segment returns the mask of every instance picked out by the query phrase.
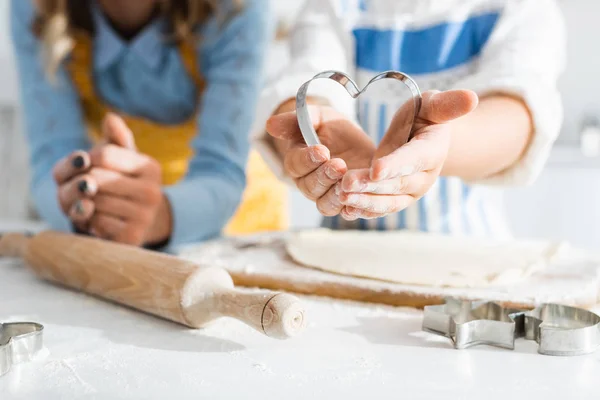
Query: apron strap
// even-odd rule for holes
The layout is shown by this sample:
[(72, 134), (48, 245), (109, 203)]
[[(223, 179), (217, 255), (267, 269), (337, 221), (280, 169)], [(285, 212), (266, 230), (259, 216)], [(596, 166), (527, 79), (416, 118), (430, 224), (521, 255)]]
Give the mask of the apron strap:
[(197, 51), (195, 45), (192, 40), (182, 40), (178, 45), (181, 58), (185, 68), (188, 74), (192, 80), (199, 93), (203, 92), (205, 88), (205, 80), (202, 78), (200, 68), (200, 62), (198, 58)]
[[(85, 101), (93, 101), (97, 99), (93, 78), (93, 46), (91, 36), (85, 32), (78, 31), (73, 34), (74, 45), (69, 58), (66, 63), (66, 67), (81, 98)], [(103, 102), (97, 102), (100, 104)]]

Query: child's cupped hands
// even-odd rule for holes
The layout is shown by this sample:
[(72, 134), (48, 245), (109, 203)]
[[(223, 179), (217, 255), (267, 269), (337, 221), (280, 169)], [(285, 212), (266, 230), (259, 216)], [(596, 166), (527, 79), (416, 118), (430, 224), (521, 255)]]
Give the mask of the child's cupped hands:
[(322, 106), (312, 106), (311, 119), (323, 145), (307, 147), (303, 140), (293, 112), (273, 116), (267, 123), (267, 131), (276, 138), (289, 141), (288, 149), (284, 157), (284, 167), (287, 174), (294, 178), (299, 189), (308, 198), (315, 201), (320, 212), (327, 216), (340, 215), (347, 220), (379, 218), (406, 208), (423, 196), (432, 186), (441, 172), (451, 144), (451, 127), (448, 123), (469, 113), (477, 106), (478, 98), (474, 92), (466, 90), (455, 90), (446, 92), (426, 91), (419, 114), (413, 123), (414, 108), (411, 100), (397, 111), (381, 143), (376, 147), (362, 129), (331, 108)]
[(58, 193), (59, 202), (63, 210), (79, 230), (101, 238), (133, 245), (163, 242), (169, 235), (170, 213), (168, 202), (162, 192), (161, 181), (161, 169), (159, 163), (151, 157), (137, 152), (132, 133), (121, 118), (113, 114), (109, 114), (104, 121), (103, 128), (104, 139), (88, 152), (78, 151), (58, 163), (54, 170), (54, 177), (59, 186)]
[(275, 138), (285, 141), (286, 149), (283, 159), (285, 173), (294, 180), (299, 190), (309, 199), (315, 202), (319, 211), (326, 216), (331, 216), (339, 214), (343, 206), (340, 202), (340, 181), (349, 169), (364, 168), (368, 166), (376, 148), (374, 144), (360, 127), (332, 108), (327, 106), (309, 106), (311, 119), (322, 144), (317, 146), (308, 147), (303, 140), (297, 121), (295, 112), (288, 112), (271, 117), (267, 123), (267, 131)]

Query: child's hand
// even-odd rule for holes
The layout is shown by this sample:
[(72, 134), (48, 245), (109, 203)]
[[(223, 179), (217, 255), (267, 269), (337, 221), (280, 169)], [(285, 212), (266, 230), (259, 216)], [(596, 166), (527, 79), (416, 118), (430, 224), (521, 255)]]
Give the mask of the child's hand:
[(310, 106), (310, 112), (314, 127), (323, 145), (309, 147), (304, 143), (298, 124), (295, 111), (272, 116), (267, 123), (267, 131), (275, 138), (286, 141), (287, 150), (284, 156), (284, 168), (287, 174), (294, 179), (299, 190), (308, 198), (316, 202), (318, 210), (325, 216), (337, 215), (342, 210), (342, 205), (339, 200), (340, 189), (333, 186), (341, 180), (348, 168), (361, 168), (368, 167), (375, 151), (375, 145), (361, 128), (330, 107), (322, 106)]
[(378, 218), (404, 209), (422, 197), (433, 185), (441, 171), (448, 153), (451, 140), (451, 126), (446, 123), (465, 115), (472, 111), (477, 106), (478, 98), (474, 92), (463, 90), (443, 92), (427, 92), (423, 94), (423, 105), (413, 127), (413, 139), (405, 144), (409, 130), (407, 126), (411, 121), (412, 106), (408, 103), (397, 112), (385, 136), (375, 154), (371, 167), (350, 171), (343, 177), (341, 201), (344, 206), (340, 214), (347, 220)]

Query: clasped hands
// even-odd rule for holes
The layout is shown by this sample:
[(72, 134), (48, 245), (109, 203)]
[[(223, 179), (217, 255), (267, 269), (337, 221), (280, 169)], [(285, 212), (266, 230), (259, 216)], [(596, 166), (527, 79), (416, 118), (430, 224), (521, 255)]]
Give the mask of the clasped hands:
[(161, 167), (155, 159), (136, 151), (136, 147), (132, 133), (121, 118), (114, 114), (108, 114), (103, 123), (103, 140), (88, 151), (77, 151), (59, 161), (53, 169), (53, 175), (58, 187), (58, 200), (62, 210), (79, 232), (85, 232), (100, 238), (138, 246), (146, 244), (156, 244), (164, 242), (170, 236), (171, 226), (170, 206), (162, 190)]
[[(299, 190), (309, 199), (315, 202), (320, 213), (326, 216), (340, 215), (347, 220), (378, 218), (404, 209), (420, 199), (432, 186), (441, 172), (449, 150), (451, 141), (451, 121), (470, 113), (477, 105), (478, 99), (474, 92), (466, 90), (455, 90), (444, 92), (431, 91), (423, 93), (422, 107), (411, 128), (414, 111), (411, 101), (406, 103), (396, 112), (388, 129), (380, 144), (376, 146), (360, 127), (332, 108), (325, 106), (310, 106), (311, 121), (323, 145), (308, 147), (303, 140), (294, 111), (273, 115), (267, 122), (267, 132), (282, 143), (279, 147), (284, 149), (284, 170), (295, 182)], [(407, 141), (411, 132), (412, 139)]]

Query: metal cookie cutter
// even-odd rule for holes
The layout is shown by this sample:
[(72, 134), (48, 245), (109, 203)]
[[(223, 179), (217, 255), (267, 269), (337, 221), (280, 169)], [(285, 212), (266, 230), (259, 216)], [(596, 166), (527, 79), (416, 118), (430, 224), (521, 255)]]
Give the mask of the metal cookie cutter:
[(8, 323), (0, 324), (0, 376), (9, 372), (13, 364), (30, 361), (43, 348), (43, 326), (37, 323), (29, 322), (19, 322), (17, 323)]
[(514, 338), (524, 336), (523, 311), (504, 308), (494, 302), (475, 302), (452, 299), (446, 299), (446, 304), (442, 305), (425, 307), (423, 323), (423, 330), (429, 332), (450, 338), (457, 349), (462, 349), (481, 344), (487, 344), (510, 349), (514, 349)]
[(600, 316), (586, 310), (573, 307), (554, 304), (545, 304), (530, 311), (526, 310), (505, 308), (495, 302), (475, 302), (447, 299), (445, 305), (424, 307), (423, 330), (450, 338), (458, 350), (479, 344), (486, 344), (510, 349), (514, 349), (514, 339), (522, 337), (531, 340), (538, 342), (538, 352), (545, 355), (564, 356), (573, 356), (594, 352), (600, 345)]
[(372, 78), (363, 89), (359, 89), (355, 82), (347, 75), (338, 71), (326, 71), (318, 74), (301, 86), (297, 92), (296, 101), (297, 118), (301, 132), (305, 141), (308, 146), (320, 145), (320, 141), (311, 121), (307, 103), (306, 100), (308, 88), (311, 82), (317, 79), (330, 79), (338, 83), (343, 86), (352, 98), (357, 98), (374, 82), (384, 79), (394, 79), (403, 83), (410, 91), (413, 97), (414, 107), (413, 123), (420, 111), (422, 103), (422, 96), (417, 84), (412, 78), (402, 72), (394, 71), (387, 71), (379, 74)]
[(542, 354), (560, 356), (573, 356), (591, 353), (597, 350), (600, 345), (600, 316), (587, 310), (558, 304), (546, 304), (524, 314), (525, 322), (525, 338), (534, 340), (539, 344), (538, 352)]

